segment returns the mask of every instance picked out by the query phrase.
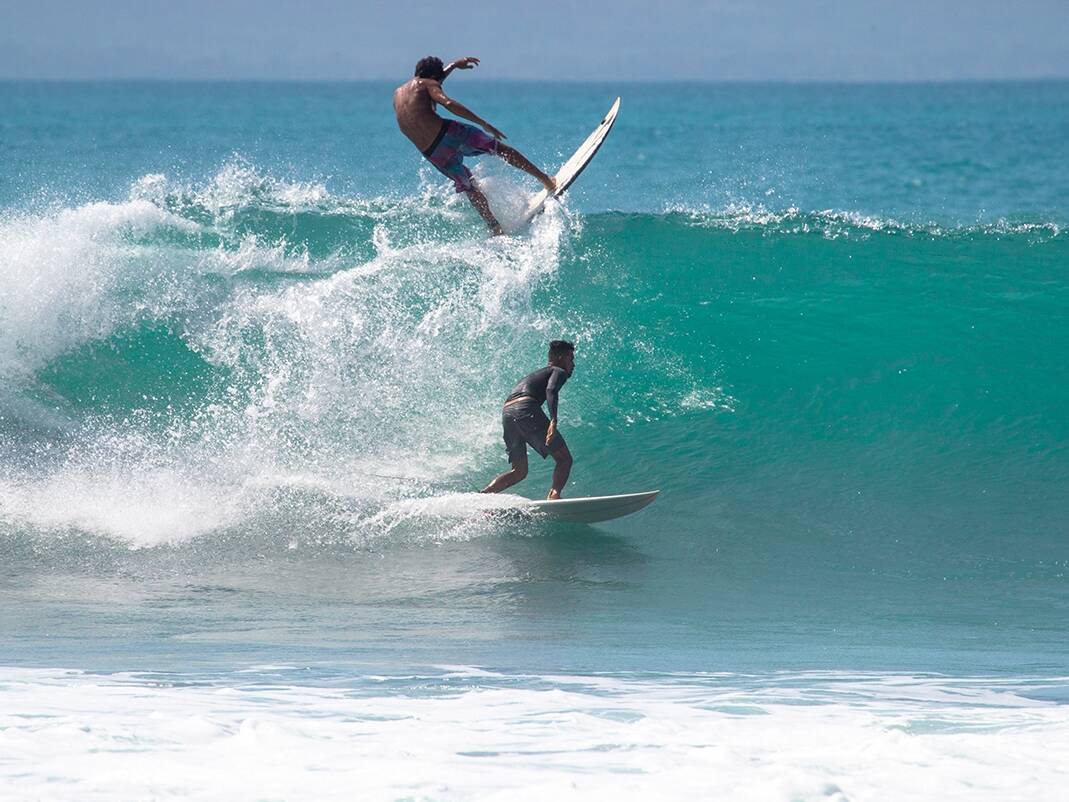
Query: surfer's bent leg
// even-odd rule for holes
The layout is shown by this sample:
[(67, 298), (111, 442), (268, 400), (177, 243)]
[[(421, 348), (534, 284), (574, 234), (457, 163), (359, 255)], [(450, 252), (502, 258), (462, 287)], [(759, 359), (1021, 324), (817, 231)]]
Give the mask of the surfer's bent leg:
[(507, 405), (502, 412), (503, 437), (507, 459), (512, 469), (498, 476), (481, 492), (488, 493), (499, 492), (523, 480), (528, 474), (527, 441), (523, 423), (530, 415), (524, 415), (524, 411)]
[(522, 170), (537, 179), (547, 189), (552, 192), (555, 188), (555, 179), (542, 171), (516, 149), (502, 143), (498, 142), (495, 152), (510, 165)]
[(506, 489), (520, 482), (527, 476), (528, 470), (528, 462), (525, 454), (521, 459), (517, 459), (512, 465), (512, 469), (499, 475), (488, 485), (480, 492), (484, 493), (496, 493)]
[(486, 154), (496, 154), (509, 164), (530, 174), (552, 192), (555, 188), (555, 180), (543, 172), (517, 150), (473, 126), (456, 123), (457, 151), (462, 156), (474, 156)]
[(547, 498), (551, 499), (560, 498), (563, 489), (568, 480), (573, 462), (570, 452), (566, 444), (562, 443), (551, 455), (556, 462), (552, 478), (552, 486)]
[(467, 193), (470, 201), (495, 235), (503, 233), (500, 225), (490, 208), (489, 203), (484, 194), (476, 187), (470, 171), (463, 163), (464, 156), (474, 156), (492, 153), (498, 155), (511, 165), (523, 170), (539, 180), (551, 192), (555, 187), (555, 181), (540, 170), (516, 150), (474, 127), (453, 121), (445, 121), (433, 144), (422, 153), (437, 169), (453, 181), (457, 193)]
[(472, 181), (472, 186), (466, 193), (469, 200), (489, 227), (495, 236), (503, 234), (503, 231), (498, 221), (491, 211), (488, 200)]
[(463, 162), (464, 156), (491, 152), (496, 146), (496, 140), (472, 127), (452, 121), (444, 121), (437, 137), (429, 148), (423, 151), (423, 155), (443, 174), (452, 180), (456, 193), (464, 193), (495, 235), (503, 233), (500, 225), (492, 212), (485, 196), (475, 185), (471, 172)]

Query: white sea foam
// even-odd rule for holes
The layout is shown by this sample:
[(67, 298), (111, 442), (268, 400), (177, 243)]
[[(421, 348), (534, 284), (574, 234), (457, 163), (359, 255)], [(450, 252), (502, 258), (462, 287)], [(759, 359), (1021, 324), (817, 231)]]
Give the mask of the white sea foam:
[(122, 540), (136, 547), (148, 547), (184, 539), (235, 524), (244, 519), (251, 500), (248, 495), (212, 482), (204, 475), (169, 464), (159, 465), (133, 457), (119, 464), (111, 459), (107, 465), (91, 461), (68, 465), (49, 476), (6, 478), (0, 482), (0, 509), (8, 521), (30, 526), (39, 531), (60, 531), (75, 530), (102, 534)]
[(757, 677), (675, 675), (641, 679), (615, 676), (510, 676), (464, 669), (424, 676), (369, 676), (323, 687), (292, 685), (293, 670), (263, 668), (210, 681), (191, 677), (97, 676), (62, 670), (2, 669), (0, 677), (0, 798), (97, 801), (134, 799), (233, 800), (289, 799), (344, 800), (644, 800), (719, 799), (764, 800), (1061, 800), (1069, 777), (1069, 707), (1022, 695), (1022, 687), (1042, 690), (1044, 682), (897, 676), (774, 675)]
[[(152, 546), (251, 521), (278, 502), (277, 477), (314, 477), (330, 496), (386, 504), (411, 497), (414, 483), (436, 482), (470, 468), (473, 458), (499, 441), (492, 415), (504, 385), (515, 379), (513, 342), (524, 332), (560, 336), (553, 324), (529, 302), (540, 281), (554, 273), (567, 220), (549, 213), (523, 238), (417, 241), (397, 245), (398, 227), (387, 221), (375, 225), (370, 259), (337, 252), (313, 259), (305, 248), (227, 232), (226, 219), (249, 205), (277, 204), (289, 210), (310, 205), (341, 207), (320, 188), (291, 185), (260, 176), (246, 165), (230, 165), (199, 191), (174, 187), (162, 174), (143, 177), (124, 203), (96, 203), (39, 217), (7, 219), (0, 228), (0, 250), (5, 260), (0, 297), (0, 375), (33, 381), (34, 372), (61, 354), (155, 321), (175, 330), (192, 350), (229, 374), (228, 387), (218, 387), (191, 415), (188, 410), (168, 422), (136, 413), (78, 421), (77, 437), (55, 458), (44, 457), (30, 470), (0, 476), (0, 517), (41, 530), (83, 530), (125, 540), (134, 546)], [(284, 283), (232, 280), (250, 270), (299, 275), (301, 280)], [(364, 505), (355, 505), (347, 525), (356, 537), (367, 514), (393, 529)], [(191, 220), (181, 214), (195, 206)]]
[[(621, 338), (611, 321), (579, 320), (535, 304), (535, 293), (552, 281), (582, 221), (554, 203), (520, 236), (488, 239), (463, 198), (429, 181), (425, 197), (393, 201), (333, 197), (322, 186), (274, 180), (237, 159), (202, 186), (187, 186), (156, 173), (137, 180), (128, 200), (7, 219), (0, 223), (0, 377), (25, 383), (3, 405), (24, 420), (48, 423), (70, 435), (60, 446), (25, 459), (28, 467), (0, 476), (0, 520), (42, 531), (80, 530), (123, 540), (138, 548), (259, 522), (272, 511), (284, 525), (312, 495), (329, 503), (331, 522), (358, 542), (415, 528), (422, 509), (412, 499), (481, 486), (489, 477), (471, 473), (502, 445), (495, 410), (505, 389), (544, 355), (544, 342), (563, 335), (583, 346)], [(169, 417), (139, 407), (83, 411), (38, 377), (61, 354), (100, 365), (92, 348), (122, 333), (136, 338), (147, 326), (167, 330), (214, 370), (211, 386)], [(333, 249), (248, 228), (266, 212), (286, 216), (311, 210), (316, 221), (347, 214), (361, 241)], [(638, 417), (716, 407), (719, 391), (703, 389), (666, 355), (647, 350), (646, 359), (689, 388), (677, 398), (659, 391), (657, 411), (639, 403)], [(504, 219), (519, 212), (528, 194), (505, 175), (482, 176)], [(446, 526), (431, 537), (470, 537), (487, 527), (481, 522)]]
[(431, 539), (439, 541), (467, 540), (493, 530), (496, 521), (495, 514), (520, 508), (525, 502), (522, 498), (511, 495), (487, 495), (475, 493), (450, 493), (436, 496), (409, 498), (385, 502), (379, 510), (361, 522), (367, 540), (390, 538), (394, 540), (410, 532), (427, 539), (426, 532), (433, 532)]
[(0, 319), (4, 330), (0, 342), (0, 376), (22, 376), (64, 351), (88, 341), (106, 337), (119, 326), (135, 322), (143, 316), (163, 313), (171, 305), (173, 286), (163, 282), (156, 283), (155, 292), (141, 293), (133, 290), (150, 287), (161, 278), (160, 262), (169, 275), (174, 268), (165, 249), (153, 249), (151, 263), (145, 264), (149, 251), (135, 240), (150, 231), (173, 229), (185, 233), (196, 226), (143, 200), (118, 204), (94, 203), (41, 217), (5, 219), (0, 225)]
[(1055, 239), (1064, 233), (1063, 227), (1053, 222), (1009, 221), (1001, 218), (992, 222), (978, 222), (974, 224), (948, 224), (931, 221), (906, 221), (892, 217), (831, 208), (821, 210), (805, 211), (795, 206), (779, 209), (769, 208), (760, 203), (730, 202), (720, 206), (681, 204), (669, 204), (664, 207), (664, 213), (684, 216), (694, 227), (722, 229), (734, 232), (754, 229), (780, 234), (819, 234), (828, 239), (849, 238), (866, 238), (874, 234), (884, 233), (908, 236), (920, 235), (938, 237), (976, 232), (997, 235), (1032, 235), (1041, 239)]
[(195, 204), (221, 218), (228, 218), (239, 210), (253, 205), (264, 206), (276, 205), (290, 211), (317, 209), (332, 198), (323, 184), (316, 182), (295, 182), (280, 180), (260, 173), (252, 164), (240, 157), (235, 157), (221, 168), (205, 186), (178, 185), (163, 174), (152, 174), (141, 177), (131, 188), (131, 199), (149, 200), (161, 206)]
[(147, 320), (166, 320), (191, 311), (202, 313), (212, 297), (195, 280), (204, 274), (232, 275), (249, 270), (286, 273), (331, 272), (339, 266), (332, 255), (312, 266), (306, 250), (281, 240), (266, 243), (253, 234), (243, 233), (229, 243), (206, 249), (198, 238), (207, 231), (202, 224), (172, 212), (148, 197), (163, 192), (164, 176), (142, 177), (126, 202), (96, 202), (39, 215), (16, 215), (0, 220), (0, 376), (25, 376), (61, 353)]
[(666, 213), (685, 215), (695, 227), (720, 228), (736, 232), (747, 229), (764, 229), (780, 233), (803, 234), (818, 233), (829, 239), (852, 236), (867, 236), (872, 233), (888, 231), (907, 233), (919, 231), (935, 234), (943, 233), (938, 226), (913, 227), (890, 218), (832, 209), (807, 212), (793, 206), (783, 209), (769, 209), (761, 204), (743, 203), (729, 203), (720, 208), (670, 205), (665, 208)]

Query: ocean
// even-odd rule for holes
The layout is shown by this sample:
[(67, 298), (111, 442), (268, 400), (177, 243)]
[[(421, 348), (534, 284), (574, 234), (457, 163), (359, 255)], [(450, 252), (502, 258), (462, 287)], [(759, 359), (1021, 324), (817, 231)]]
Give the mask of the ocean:
[[(1069, 769), (1069, 82), (853, 85), (493, 83), (454, 76), (446, 86), (538, 164), (556, 169), (621, 95), (620, 119), (601, 151), (566, 196), (519, 235), (491, 239), (474, 211), (396, 130), (388, 83), (0, 83), (0, 800), (832, 800), (1063, 800)], [(654, 505), (634, 516), (590, 527), (494, 514), (510, 500), (476, 493), (506, 466), (500, 426), (501, 401), (557, 337), (576, 342), (576, 371), (561, 393), (560, 427), (576, 460), (566, 497), (661, 489)], [(499, 218), (516, 220), (535, 182), (487, 156), (471, 163)], [(519, 494), (544, 497), (552, 466), (534, 458)]]

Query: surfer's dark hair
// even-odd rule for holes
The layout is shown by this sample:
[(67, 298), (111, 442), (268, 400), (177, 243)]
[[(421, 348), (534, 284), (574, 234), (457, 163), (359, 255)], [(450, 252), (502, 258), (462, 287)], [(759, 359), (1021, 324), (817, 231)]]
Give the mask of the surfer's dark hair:
[(575, 348), (573, 343), (562, 340), (552, 340), (549, 345), (549, 351), (548, 356), (551, 361), (555, 358), (562, 357), (570, 353), (574, 353)]
[(444, 75), (444, 65), (440, 58), (432, 56), (428, 56), (419, 60), (416, 65), (414, 73), (415, 77), (428, 79), (441, 80)]

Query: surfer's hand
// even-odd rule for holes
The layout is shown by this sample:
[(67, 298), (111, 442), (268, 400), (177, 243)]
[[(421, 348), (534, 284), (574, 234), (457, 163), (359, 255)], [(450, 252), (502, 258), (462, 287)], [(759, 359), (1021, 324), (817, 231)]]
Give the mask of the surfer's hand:
[(506, 135), (498, 129), (489, 123), (485, 123), (483, 126), (484, 130), (496, 139), (503, 140), (507, 139)]
[(464, 57), (466, 58), (459, 59), (453, 62), (450, 66), (457, 69), (466, 70), (471, 69), (480, 63), (480, 59), (476, 57)]
[(546, 440), (545, 442), (547, 447), (549, 446), (554, 437), (556, 433), (556, 420), (551, 420), (548, 427), (547, 431)]

